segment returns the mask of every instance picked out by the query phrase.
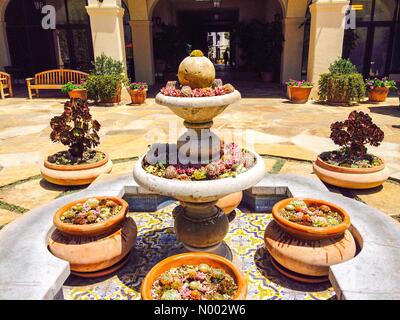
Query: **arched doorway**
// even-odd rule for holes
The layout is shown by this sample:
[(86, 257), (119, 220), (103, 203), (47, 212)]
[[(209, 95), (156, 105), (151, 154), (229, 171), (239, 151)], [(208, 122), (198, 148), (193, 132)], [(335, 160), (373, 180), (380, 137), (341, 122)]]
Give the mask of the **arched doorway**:
[[(153, 22), (155, 70), (156, 75), (176, 73), (176, 66), (180, 59), (191, 49), (200, 49), (224, 70), (229, 70), (229, 74), (219, 74), (217, 69), (217, 76), (229, 80), (260, 79), (261, 71), (272, 71), (274, 75), (274, 81), (279, 82), (281, 75), (281, 56), (283, 43), (282, 28), (285, 9), (281, 0), (254, 0), (242, 1), (238, 0), (202, 1), (160, 0), (154, 2), (150, 9), (151, 18)], [(238, 33), (238, 24), (252, 21), (252, 20), (260, 22), (255, 27), (259, 26), (258, 30), (267, 38), (265, 43), (273, 45), (275, 49), (263, 51), (272, 53), (264, 58), (258, 55), (258, 61), (264, 61), (276, 54), (270, 65), (274, 70), (262, 70), (261, 64), (254, 64), (254, 56), (242, 54), (248, 46), (240, 42), (244, 36), (240, 37)], [(250, 44), (253, 45), (254, 50), (249, 50), (256, 55), (260, 40), (253, 36)], [(224, 54), (226, 50), (229, 69), (225, 68)], [(262, 30), (264, 26), (268, 28), (267, 32)], [(161, 45), (164, 39), (167, 45)], [(173, 38), (167, 35), (174, 34)]]
[[(91, 62), (93, 59), (93, 52), (89, 20), (85, 7), (87, 4), (87, 0), (55, 0), (37, 1), (11, 0), (5, 11), (6, 30), (12, 66), (4, 69), (11, 69), (11, 73), (18, 73), (16, 78), (32, 76), (35, 73), (45, 70), (55, 68), (69, 68), (87, 71), (91, 68)], [(42, 7), (45, 5), (53, 5), (56, 10), (56, 30), (42, 28), (42, 20), (46, 14), (42, 14)]]

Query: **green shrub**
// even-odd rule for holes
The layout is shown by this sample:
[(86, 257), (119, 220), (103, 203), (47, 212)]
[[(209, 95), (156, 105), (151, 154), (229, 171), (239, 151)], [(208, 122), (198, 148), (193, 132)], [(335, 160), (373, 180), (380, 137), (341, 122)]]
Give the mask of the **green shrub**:
[(80, 89), (84, 89), (85, 87), (85, 83), (83, 83), (80, 85), (75, 84), (71, 82), (69, 82), (65, 84), (61, 87), (61, 92), (63, 93), (67, 93), (73, 90)]
[(339, 59), (330, 65), (329, 72), (321, 75), (319, 81), (319, 95), (321, 100), (334, 101), (342, 101), (346, 103), (353, 101), (360, 102), (365, 96), (365, 86), (363, 78), (361, 74), (357, 72), (357, 68), (348, 60), (344, 59)]
[(116, 95), (120, 87), (124, 84), (128, 83), (128, 80), (124, 74), (124, 69), (123, 65), (121, 61), (115, 60), (107, 56), (103, 53), (101, 56), (97, 57), (94, 63), (94, 69), (89, 75), (85, 85), (87, 89), (89, 99), (97, 101), (100, 99), (102, 101), (108, 101), (113, 99)]

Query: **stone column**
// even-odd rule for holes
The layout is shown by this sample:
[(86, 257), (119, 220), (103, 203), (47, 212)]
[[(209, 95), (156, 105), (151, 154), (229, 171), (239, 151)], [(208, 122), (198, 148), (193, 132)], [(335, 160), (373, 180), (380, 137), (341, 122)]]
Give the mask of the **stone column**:
[(327, 72), (330, 64), (334, 61), (342, 56), (342, 52), (344, 33), (344, 18), (346, 9), (350, 2), (346, 0), (319, 0), (310, 5), (311, 20), (310, 41), (308, 61), (308, 80), (314, 83), (314, 88), (312, 94), (312, 98), (318, 98), (317, 87), (319, 76), (323, 73)]
[(2, 21), (2, 17), (0, 17), (0, 66), (0, 70), (4, 70), (4, 66), (6, 66), (11, 65), (11, 61), (9, 51), (7, 36), (6, 29), (6, 22)]
[(95, 0), (89, 0), (89, 4), (86, 9), (90, 17), (94, 54), (95, 58), (103, 53), (104, 53), (108, 56), (123, 62), (126, 68), (126, 57), (123, 22), (124, 9), (120, 5), (120, 1), (116, 0), (105, 0), (102, 4)]
[(153, 43), (152, 26), (152, 22), (147, 20), (131, 20), (130, 23), (132, 31), (133, 43), (134, 56), (135, 70), (135, 81), (141, 81), (146, 82), (150, 85), (154, 84), (155, 80), (154, 71), (154, 64)]
[(283, 83), (291, 79), (301, 79), (301, 73), (303, 50), (304, 31), (304, 27), (298, 28), (304, 21), (306, 17), (287, 17), (284, 21), (284, 36), (285, 40), (284, 44), (282, 64), (282, 81)]

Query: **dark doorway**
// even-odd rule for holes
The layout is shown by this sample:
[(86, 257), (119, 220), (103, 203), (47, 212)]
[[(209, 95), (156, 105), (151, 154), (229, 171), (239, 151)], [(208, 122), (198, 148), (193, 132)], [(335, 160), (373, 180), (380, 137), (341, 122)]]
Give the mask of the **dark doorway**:
[(5, 13), (6, 29), (11, 59), (14, 69), (21, 70), (24, 74), (20, 76), (28, 77), (37, 72), (51, 68), (56, 67), (56, 61), (54, 41), (52, 30), (44, 30), (41, 25), (42, 18), (41, 7), (37, 7), (33, 1), (17, 0), (12, 0), (8, 6)]
[[(92, 67), (93, 55), (93, 51), (89, 19), (85, 9), (87, 2), (86, 0), (62, 0), (40, 1), (11, 0), (5, 12), (7, 38), (8, 40), (12, 66), (4, 67), (14, 74), (14, 78), (19, 79), (32, 76), (36, 73), (46, 70), (58, 68), (70, 68), (85, 71), (89, 71)], [(41, 13), (42, 7), (47, 4), (54, 5), (56, 9), (56, 30), (42, 28), (42, 20), (45, 15)]]
[(396, 55), (394, 51), (396, 26), (399, 22), (400, 0), (352, 0), (351, 3), (356, 12), (356, 29), (349, 29), (345, 31), (343, 50), (343, 57), (348, 58), (356, 65), (359, 71), (366, 77), (373, 77), (371, 76), (381, 77), (398, 72), (393, 66), (396, 64), (392, 61)]
[[(232, 35), (233, 32), (237, 24), (239, 15), (238, 10), (213, 10), (179, 11), (177, 13), (178, 26), (183, 33), (185, 38), (185, 41), (192, 46), (192, 49), (198, 49), (203, 51), (207, 56), (210, 48), (210, 39), (209, 34), (222, 33)], [(234, 44), (234, 39), (230, 38), (230, 45), (229, 56), (230, 61), (235, 61), (236, 57), (236, 52)], [(224, 52), (220, 52), (220, 56), (222, 56)]]

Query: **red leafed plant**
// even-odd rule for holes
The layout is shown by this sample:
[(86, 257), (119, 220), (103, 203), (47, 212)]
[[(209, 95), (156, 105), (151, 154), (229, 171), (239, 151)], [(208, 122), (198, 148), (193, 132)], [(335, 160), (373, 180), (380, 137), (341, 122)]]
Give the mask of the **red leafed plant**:
[(369, 115), (362, 112), (353, 111), (349, 115), (347, 120), (340, 122), (336, 122), (331, 125), (331, 133), (330, 137), (334, 143), (342, 147), (340, 153), (343, 157), (342, 162), (344, 161), (348, 163), (353, 163), (368, 158), (366, 145), (379, 146), (384, 138), (384, 133), (377, 125), (372, 122), (372, 119)]
[(60, 116), (56, 116), (51, 119), (50, 124), (52, 130), (50, 137), (53, 142), (60, 142), (69, 147), (68, 152), (72, 158), (78, 158), (82, 159), (84, 152), (91, 148), (98, 146), (100, 142), (100, 139), (98, 135), (101, 125), (98, 121), (92, 119), (88, 105), (88, 103), (79, 99), (75, 99), (66, 102), (64, 106), (64, 113)]

